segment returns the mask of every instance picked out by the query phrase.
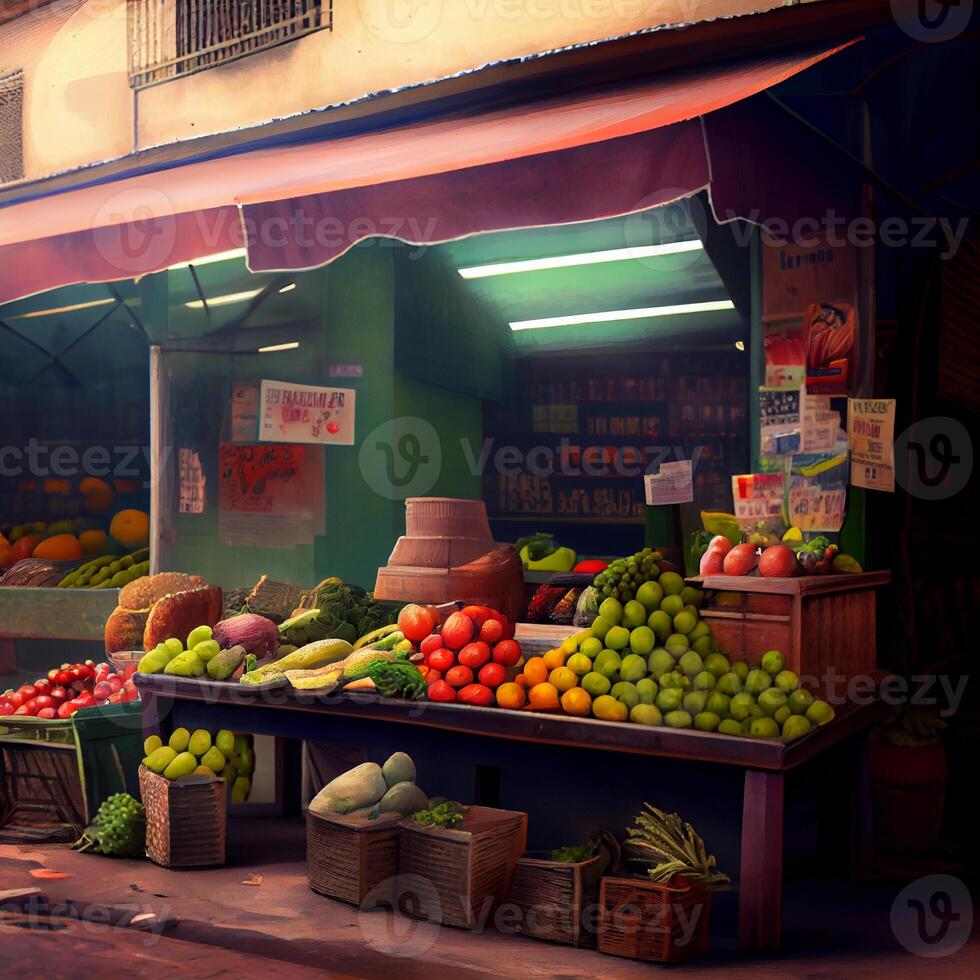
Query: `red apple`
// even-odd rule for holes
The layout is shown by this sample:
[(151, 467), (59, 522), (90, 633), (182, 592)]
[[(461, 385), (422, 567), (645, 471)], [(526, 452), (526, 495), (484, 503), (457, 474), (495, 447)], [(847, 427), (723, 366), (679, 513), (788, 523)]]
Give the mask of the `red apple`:
[(790, 577), (798, 574), (800, 566), (795, 553), (791, 548), (784, 544), (776, 544), (766, 548), (759, 559), (758, 564), (760, 575), (768, 577)]
[(700, 562), (699, 571), (701, 576), (716, 575), (723, 574), (723, 570), (725, 555), (719, 551), (712, 551), (709, 549), (702, 557)]
[(758, 550), (756, 545), (745, 543), (733, 547), (725, 556), (723, 564), (723, 573), (727, 575), (747, 575), (756, 568), (758, 561)]

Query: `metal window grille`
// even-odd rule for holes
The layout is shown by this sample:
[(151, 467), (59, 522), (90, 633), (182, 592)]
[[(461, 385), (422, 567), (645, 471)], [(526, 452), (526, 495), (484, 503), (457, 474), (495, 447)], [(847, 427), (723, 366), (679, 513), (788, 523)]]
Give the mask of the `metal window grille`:
[(23, 106), (24, 76), (21, 70), (0, 72), (0, 184), (22, 179), (24, 175), (23, 142)]
[(332, 0), (174, 0), (128, 0), (128, 19), (130, 55), (130, 86), (138, 89), (225, 63), (323, 29), (332, 29)]

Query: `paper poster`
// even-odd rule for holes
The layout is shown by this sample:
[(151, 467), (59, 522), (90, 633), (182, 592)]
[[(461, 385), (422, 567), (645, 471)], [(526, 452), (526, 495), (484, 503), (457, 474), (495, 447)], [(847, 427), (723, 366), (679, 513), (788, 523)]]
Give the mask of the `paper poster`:
[(841, 433), (840, 413), (831, 407), (830, 397), (803, 392), (801, 404), (801, 453), (833, 452)]
[(767, 244), (763, 249), (763, 319), (768, 322), (791, 320), (800, 323), (810, 304), (836, 301), (853, 303), (857, 294), (858, 273), (857, 252), (854, 246), (842, 241), (832, 245), (825, 239), (814, 239), (811, 244)]
[(801, 390), (759, 388), (760, 417), (760, 453), (765, 456), (795, 454), (801, 450)]
[(261, 442), (292, 443), (307, 443), (327, 445), (354, 445), (355, 391), (351, 389), (320, 387), (262, 380), (260, 391), (260, 408), (261, 426), (259, 438)]
[(896, 399), (848, 399), (848, 439), (851, 456), (851, 482), (856, 486), (894, 493), (895, 485), (894, 458), (894, 424), (896, 408)]
[(178, 455), (179, 465), (179, 513), (194, 514), (202, 514), (205, 509), (205, 479), (199, 453), (187, 448), (181, 448)]
[(781, 520), (785, 480), (783, 472), (732, 475), (733, 512), (741, 525), (753, 525), (760, 520)]
[(259, 389), (257, 385), (248, 383), (234, 382), (232, 386), (231, 415), (231, 441), (235, 443), (255, 443), (258, 439), (258, 415)]
[(799, 454), (793, 457), (789, 480), (788, 505), (788, 522), (806, 532), (836, 532), (840, 530), (845, 516), (848, 475), (848, 454), (845, 434), (838, 429), (836, 442), (830, 451)]
[(658, 474), (646, 474), (644, 478), (646, 499), (646, 505), (657, 506), (692, 502), (694, 498), (693, 487), (692, 460), (687, 459), (661, 464)]
[(220, 481), (219, 490), (220, 510), (269, 514), (292, 514), (293, 486), (299, 482), (303, 463), (304, 450), (302, 446), (290, 445), (240, 445), (222, 444), (219, 448)]

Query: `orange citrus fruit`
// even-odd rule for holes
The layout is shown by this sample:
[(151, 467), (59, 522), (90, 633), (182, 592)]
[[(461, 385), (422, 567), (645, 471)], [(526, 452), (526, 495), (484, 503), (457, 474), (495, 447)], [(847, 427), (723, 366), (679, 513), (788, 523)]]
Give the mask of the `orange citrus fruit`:
[(581, 688), (577, 687), (566, 690), (561, 697), (561, 707), (567, 714), (579, 716), (588, 716), (591, 710), (592, 699), (588, 692)]
[(524, 674), (520, 672), (514, 679), (514, 683), (522, 688), (526, 688), (529, 686), (526, 678)]
[(554, 669), (549, 673), (548, 681), (560, 691), (564, 692), (577, 686), (579, 678), (577, 674), (569, 668), (563, 666)]
[(58, 534), (39, 542), (33, 552), (34, 557), (56, 561), (61, 560), (69, 560), (81, 557), (83, 552), (78, 540), (73, 534)]
[(531, 657), (525, 665), (523, 672), (528, 686), (533, 688), (536, 685), (546, 682), (548, 678), (549, 669), (545, 661), (542, 657)]
[(526, 700), (524, 688), (520, 685), (514, 682), (509, 682), (500, 685), (496, 690), (496, 699), (497, 705), (503, 708), (517, 709), (523, 706)]
[(542, 658), (550, 671), (563, 666), (569, 654), (559, 647), (550, 650), (545, 653)]
[(94, 477), (87, 477), (81, 481), (80, 490), (84, 498), (85, 511), (90, 514), (100, 514), (108, 512), (112, 507), (115, 495), (111, 486), (102, 480)]
[(149, 542), (149, 516), (144, 512), (133, 509), (127, 509), (117, 513), (112, 519), (110, 527), (110, 535), (127, 548), (133, 550), (145, 547)]
[(552, 710), (559, 708), (559, 699), (557, 689), (550, 683), (544, 682), (534, 685), (529, 692), (529, 704), (532, 710)]
[(83, 554), (90, 555), (97, 555), (105, 552), (107, 545), (107, 536), (105, 532), (97, 529), (82, 531), (78, 538)]

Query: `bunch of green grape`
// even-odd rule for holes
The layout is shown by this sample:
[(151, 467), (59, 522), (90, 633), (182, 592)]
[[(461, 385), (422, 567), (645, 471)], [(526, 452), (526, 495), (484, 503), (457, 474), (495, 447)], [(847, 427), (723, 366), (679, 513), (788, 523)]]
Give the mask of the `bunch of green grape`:
[(663, 557), (659, 551), (647, 547), (631, 556), (613, 561), (605, 571), (599, 573), (594, 580), (594, 585), (603, 596), (616, 598), (623, 603), (634, 598), (637, 590), (644, 582), (657, 579), (660, 572), (658, 563)]
[(125, 792), (109, 796), (102, 804), (94, 819), (75, 846), (80, 851), (90, 850), (107, 855), (138, 857), (144, 855), (146, 818), (144, 805)]

